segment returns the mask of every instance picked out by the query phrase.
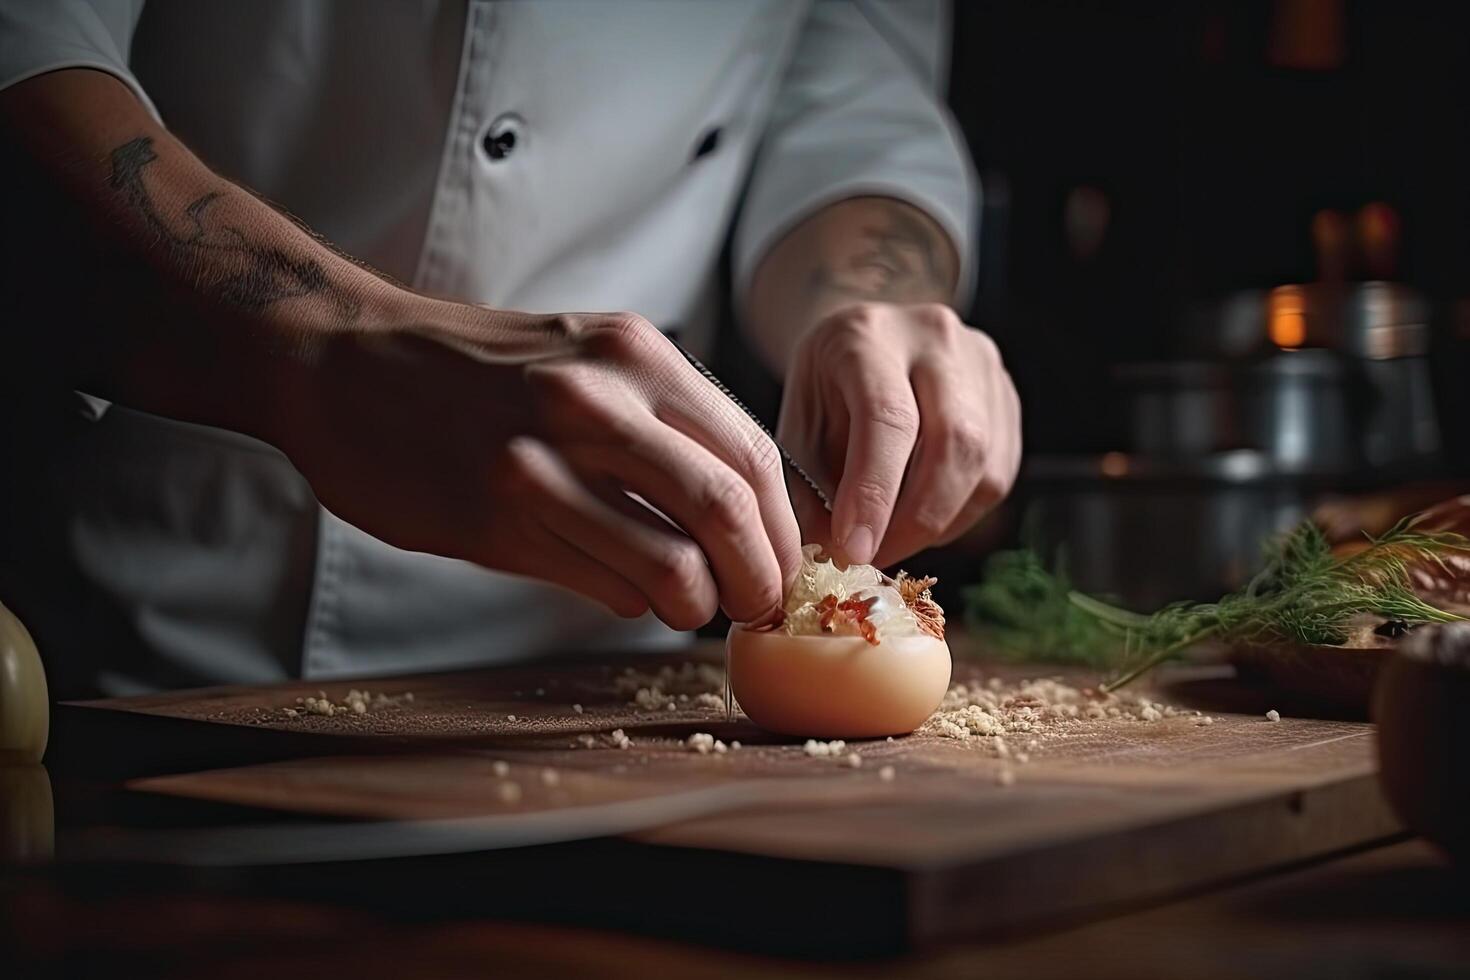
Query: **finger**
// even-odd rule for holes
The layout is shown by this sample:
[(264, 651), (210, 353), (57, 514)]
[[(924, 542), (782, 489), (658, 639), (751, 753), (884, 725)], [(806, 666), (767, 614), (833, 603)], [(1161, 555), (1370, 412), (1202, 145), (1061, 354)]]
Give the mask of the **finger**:
[(619, 423), (622, 433), (618, 440), (564, 446), (563, 453), (575, 469), (605, 475), (640, 496), (672, 520), (698, 543), (714, 575), (722, 607), (733, 621), (754, 621), (774, 610), (783, 597), (783, 574), (762, 522), (754, 491), (740, 475), (695, 440), (647, 415), (634, 415)]
[(543, 526), (570, 545), (635, 586), (661, 620), (674, 629), (691, 630), (709, 621), (715, 613), (718, 598), (715, 584), (697, 546), (683, 534), (620, 492), (602, 496), (590, 490), (552, 450), (531, 440), (519, 440), (520, 464), (542, 489), (537, 513)]
[(594, 560), (541, 525), (530, 523), (525, 532), (530, 536), (519, 559), (500, 565), (507, 571), (532, 577), (557, 585), (597, 601), (624, 618), (636, 618), (648, 611), (649, 605), (644, 595), (631, 584), (606, 566)]
[(849, 435), (843, 470), (833, 505), (832, 526), (836, 547), (847, 561), (855, 563), (871, 563), (886, 532), (918, 434), (919, 413), (907, 375), (895, 367), (868, 364), (864, 369), (839, 375), (836, 381), (849, 417)]
[(980, 406), (965, 403), (956, 380), (943, 365), (921, 362), (912, 370), (912, 388), (920, 416), (919, 435), (911, 463), (880, 551), (885, 560), (897, 561), (939, 541), (967, 509), (984, 477), (990, 453), (988, 429), (993, 420), (985, 417)]
[(686, 363), (681, 365), (675, 390), (663, 392), (655, 405), (659, 419), (705, 447), (743, 478), (755, 495), (760, 519), (786, 583), (793, 579), (800, 565), (801, 531), (786, 486), (783, 461), (773, 440), (717, 387)]

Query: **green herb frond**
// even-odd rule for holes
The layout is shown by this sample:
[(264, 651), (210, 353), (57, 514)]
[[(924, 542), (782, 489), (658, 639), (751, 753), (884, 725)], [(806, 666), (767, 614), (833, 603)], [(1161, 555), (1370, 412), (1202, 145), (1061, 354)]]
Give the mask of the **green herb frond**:
[(1032, 550), (1002, 552), (989, 559), (982, 582), (966, 591), (967, 617), (997, 652), (1015, 659), (1082, 663), (1110, 670), (1116, 675), (1106, 687), (1118, 688), (1190, 647), (1211, 638), (1235, 642), (1287, 642), (1337, 646), (1349, 640), (1353, 618), (1366, 614), (1413, 624), (1452, 622), (1462, 618), (1422, 600), (1412, 588), (1412, 568), (1434, 564), (1445, 570), (1445, 556), (1470, 551), (1470, 540), (1458, 534), (1418, 530), (1419, 519), (1410, 517), (1349, 555), (1336, 555), (1317, 526), (1306, 521), (1268, 545), (1264, 566), (1246, 587), (1213, 603), (1179, 602), (1144, 615), (1073, 590), (1062, 568), (1051, 573)]

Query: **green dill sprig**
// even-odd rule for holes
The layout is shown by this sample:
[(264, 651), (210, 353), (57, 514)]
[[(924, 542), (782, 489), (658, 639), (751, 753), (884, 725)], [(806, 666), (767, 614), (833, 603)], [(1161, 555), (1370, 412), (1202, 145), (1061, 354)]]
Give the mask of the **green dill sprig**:
[(1365, 613), (1413, 624), (1452, 622), (1463, 618), (1427, 603), (1412, 590), (1412, 567), (1433, 564), (1444, 568), (1446, 555), (1470, 551), (1470, 540), (1454, 533), (1419, 530), (1417, 517), (1404, 520), (1351, 555), (1335, 554), (1319, 528), (1307, 521), (1268, 546), (1265, 566), (1244, 588), (1211, 603), (1179, 602), (1149, 614), (1136, 613), (1071, 588), (1062, 563), (1050, 572), (1032, 550), (1005, 552), (990, 557), (982, 582), (965, 590), (967, 617), (998, 651), (1014, 659), (1081, 663), (1111, 671), (1115, 676), (1103, 688), (1118, 689), (1188, 648), (1209, 639), (1239, 642), (1341, 645), (1349, 639), (1352, 619)]

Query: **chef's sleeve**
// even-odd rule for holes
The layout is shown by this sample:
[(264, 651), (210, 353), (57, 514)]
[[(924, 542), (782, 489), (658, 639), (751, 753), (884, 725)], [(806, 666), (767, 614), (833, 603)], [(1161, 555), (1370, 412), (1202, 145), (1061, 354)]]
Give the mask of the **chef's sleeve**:
[(0, 0), (0, 90), (49, 71), (70, 68), (90, 68), (111, 74), (127, 85), (156, 118), (158, 113), (127, 64), (132, 37), (142, 11), (144, 0)]
[(765, 252), (795, 225), (819, 209), (847, 197), (874, 195), (898, 198), (926, 212), (948, 233), (962, 262), (955, 303), (963, 310), (974, 288), (979, 187), (964, 141), (941, 99), (947, 76), (950, 10), (946, 0), (816, 0), (801, 31), (758, 150), (735, 231), (732, 259), (736, 302), (746, 297), (750, 279)]

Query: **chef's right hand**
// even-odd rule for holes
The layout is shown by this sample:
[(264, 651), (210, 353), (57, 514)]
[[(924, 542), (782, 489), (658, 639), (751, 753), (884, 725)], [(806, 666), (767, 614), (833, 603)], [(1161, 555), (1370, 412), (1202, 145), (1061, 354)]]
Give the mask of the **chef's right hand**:
[(398, 547), (466, 559), (487, 567), (546, 580), (582, 593), (631, 618), (651, 609), (672, 628), (690, 629), (709, 621), (718, 605), (735, 621), (753, 621), (775, 609), (799, 564), (799, 530), (786, 494), (779, 453), (767, 436), (684, 360), (671, 343), (643, 318), (629, 314), (525, 315), (423, 300), (415, 321), (434, 325), (341, 334), (324, 342), (300, 377), (287, 383), (279, 442), (329, 510)]

